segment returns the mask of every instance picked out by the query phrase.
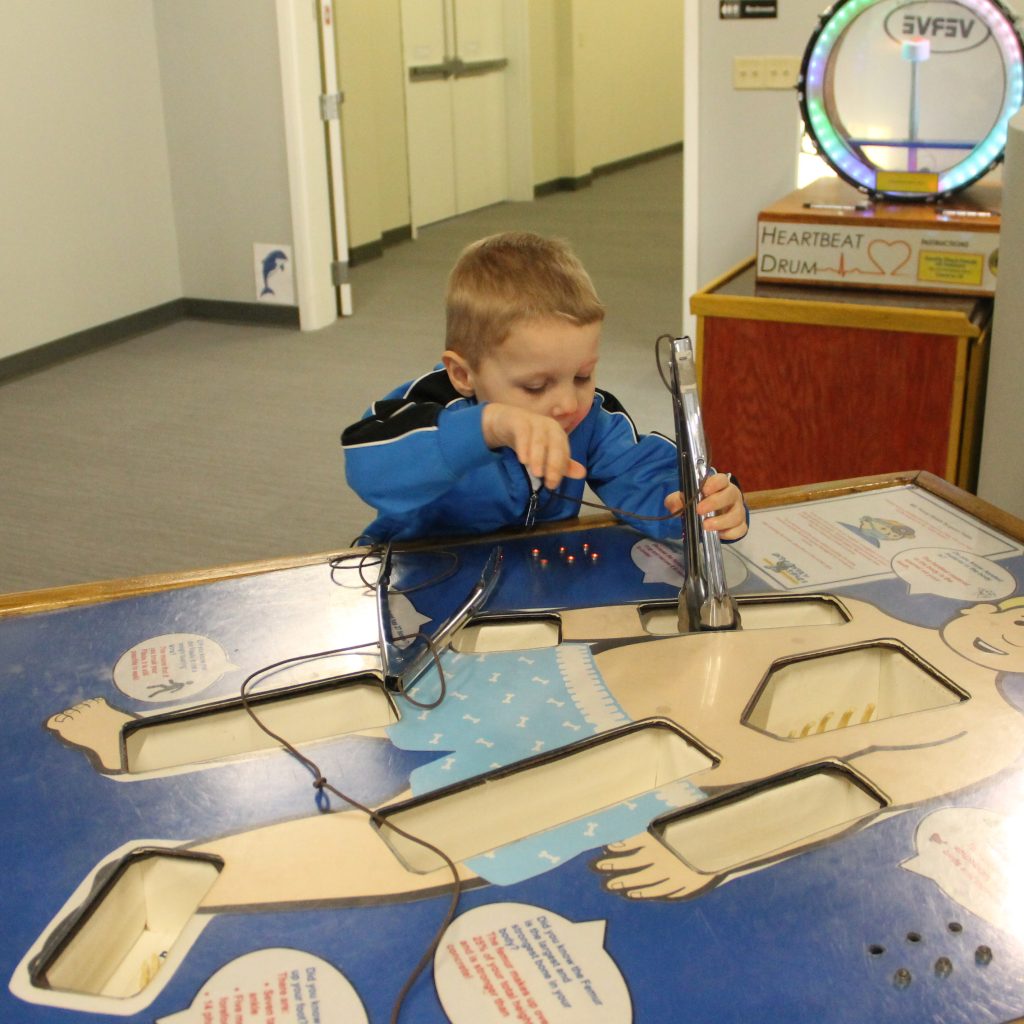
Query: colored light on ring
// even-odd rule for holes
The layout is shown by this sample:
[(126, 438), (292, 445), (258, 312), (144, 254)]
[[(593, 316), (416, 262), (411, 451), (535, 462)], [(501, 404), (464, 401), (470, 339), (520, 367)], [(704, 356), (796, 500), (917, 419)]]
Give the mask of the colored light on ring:
[(960, 161), (938, 175), (938, 186), (935, 192), (909, 195), (876, 189), (878, 168), (855, 151), (831, 120), (825, 96), (825, 85), (833, 50), (853, 21), (868, 9), (887, 0), (840, 0), (821, 17), (818, 29), (809, 42), (803, 61), (801, 109), (807, 130), (817, 146), (820, 154), (842, 177), (866, 191), (905, 198), (926, 199), (956, 190), (974, 182), (1002, 158), (1006, 143), (1009, 119), (1020, 109), (1024, 95), (1024, 47), (1013, 17), (999, 0), (954, 0), (958, 5), (969, 10), (988, 28), (1000, 54), (1004, 70), (1004, 93), (1001, 108), (986, 136)]

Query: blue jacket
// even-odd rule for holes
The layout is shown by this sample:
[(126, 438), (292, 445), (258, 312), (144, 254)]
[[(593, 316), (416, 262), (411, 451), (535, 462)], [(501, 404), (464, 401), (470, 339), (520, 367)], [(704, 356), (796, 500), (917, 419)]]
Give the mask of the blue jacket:
[[(464, 398), (452, 386), (442, 366), (426, 375), (398, 388), (374, 404), (361, 420), (345, 429), (342, 435), (347, 481), (359, 496), (378, 511), (378, 517), (365, 529), (363, 537), (374, 541), (403, 540), (450, 535), (485, 533), (526, 523), (532, 507), (537, 523), (578, 516), (585, 481), (609, 507), (649, 516), (665, 515), (664, 498), (680, 488), (675, 443), (658, 434), (640, 435), (626, 411), (611, 394), (598, 388), (590, 412), (569, 436), (571, 457), (587, 468), (587, 481), (564, 478), (556, 494), (542, 487), (538, 491), (510, 448), (492, 450), (484, 443), (481, 405), (473, 398)], [(680, 537), (682, 524), (678, 517), (658, 522), (632, 520), (624, 514), (618, 517), (657, 537)]]

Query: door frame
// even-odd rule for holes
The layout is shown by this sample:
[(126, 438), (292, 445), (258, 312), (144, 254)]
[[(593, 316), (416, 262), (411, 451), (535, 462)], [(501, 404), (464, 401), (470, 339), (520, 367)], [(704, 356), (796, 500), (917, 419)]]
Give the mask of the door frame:
[(334, 322), (338, 315), (337, 292), (332, 280), (331, 265), (334, 249), (323, 123), (320, 118), (318, 99), (321, 89), (318, 17), (303, 0), (275, 0), (292, 224), (293, 267), (300, 324), (302, 331), (316, 330)]

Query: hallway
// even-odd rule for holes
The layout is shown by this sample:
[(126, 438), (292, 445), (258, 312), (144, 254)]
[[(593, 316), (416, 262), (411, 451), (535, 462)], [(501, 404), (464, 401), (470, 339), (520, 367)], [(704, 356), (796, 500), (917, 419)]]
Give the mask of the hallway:
[(0, 516), (0, 593), (343, 549), (372, 516), (345, 485), (339, 435), (376, 397), (434, 365), (443, 349), (443, 294), (448, 271), (465, 243), (507, 228), (531, 230), (568, 239), (584, 261), (608, 310), (598, 382), (621, 398), (642, 431), (672, 432), (671, 406), (658, 378), (652, 349), (657, 334), (679, 331), (682, 309), (682, 155), (675, 154), (595, 179), (590, 189), (558, 193), (527, 203), (504, 203), (425, 228), (417, 241), (401, 243), (351, 272), (355, 315), (315, 332), (190, 320), (73, 359), (0, 386), (0, 477), (4, 482)]

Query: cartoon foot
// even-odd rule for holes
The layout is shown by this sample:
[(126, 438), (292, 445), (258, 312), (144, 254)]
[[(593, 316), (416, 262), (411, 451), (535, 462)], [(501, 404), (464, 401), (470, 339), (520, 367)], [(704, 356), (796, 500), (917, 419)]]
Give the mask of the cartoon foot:
[(123, 771), (120, 748), (120, 737), (123, 726), (137, 717), (110, 706), (103, 697), (88, 699), (50, 717), (45, 724), (47, 729), (55, 734), (67, 745), (83, 750), (98, 772), (106, 774), (117, 774)]
[(593, 862), (593, 868), (607, 875), (603, 883), (605, 890), (633, 899), (657, 899), (674, 900), (692, 897), (715, 883), (717, 877), (702, 874), (692, 869), (650, 834), (644, 833), (605, 847), (606, 857)]

